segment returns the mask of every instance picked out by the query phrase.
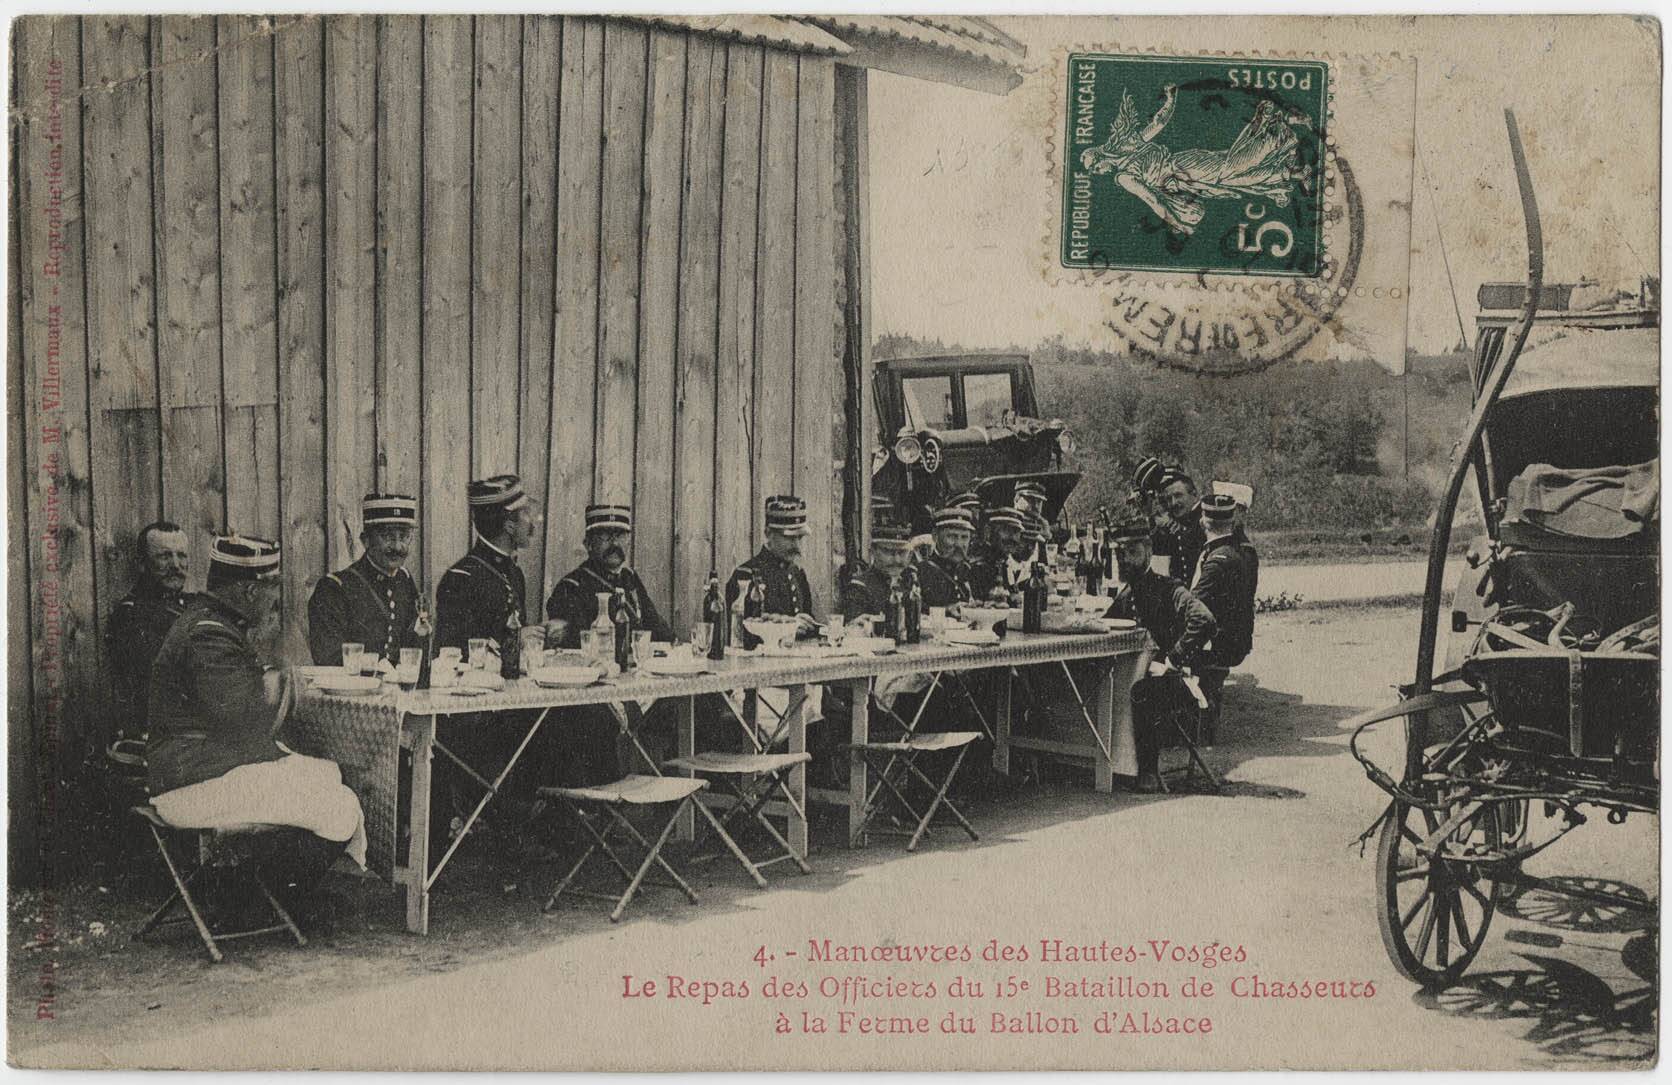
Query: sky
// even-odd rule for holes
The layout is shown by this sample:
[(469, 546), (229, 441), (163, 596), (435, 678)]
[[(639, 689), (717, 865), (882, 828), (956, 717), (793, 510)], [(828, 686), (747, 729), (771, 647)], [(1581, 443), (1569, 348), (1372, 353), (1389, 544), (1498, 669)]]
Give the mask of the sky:
[[(1525, 142), (1545, 232), (1546, 282), (1585, 277), (1626, 286), (1659, 272), (1660, 44), (1658, 23), (1623, 16), (1195, 17), (994, 17), (993, 22), (1028, 46), (1023, 85), (1004, 97), (873, 72), (870, 95), (873, 308), (877, 333), (907, 333), (975, 347), (1029, 346), (1056, 333), (1076, 343), (1117, 346), (1101, 323), (1106, 287), (1049, 281), (1042, 272), (1057, 192), (1045, 144), (1057, 53), (1072, 47), (1122, 53), (1153, 49), (1178, 55), (1284, 53), (1334, 60), (1345, 90), (1368, 94), (1346, 136), (1384, 156), (1389, 190), (1409, 193), (1409, 306), (1385, 306), (1366, 317), (1379, 334), (1335, 346), (1344, 355), (1368, 356), (1397, 371), (1403, 342), (1424, 354), (1448, 350), (1460, 337), (1453, 292), (1442, 263), (1442, 237), (1469, 340), (1480, 282), (1525, 279), (1525, 236), (1502, 112), (1513, 107)], [(1352, 57), (1378, 53), (1387, 66), (1414, 63), (1414, 174), (1407, 144), (1376, 131), (1378, 115), (1391, 133), (1413, 105), (1351, 84)], [(1400, 228), (1376, 255), (1391, 269), (1404, 236), (1405, 199), (1389, 201)]]

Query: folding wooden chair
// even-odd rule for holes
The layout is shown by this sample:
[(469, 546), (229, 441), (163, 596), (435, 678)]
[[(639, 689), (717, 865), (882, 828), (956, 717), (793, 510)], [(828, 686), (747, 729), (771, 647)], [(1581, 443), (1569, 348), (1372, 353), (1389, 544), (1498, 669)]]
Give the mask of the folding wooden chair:
[[(731, 799), (730, 809), (719, 819), (701, 795), (691, 800), (726, 847), (737, 859), (761, 889), (768, 885), (760, 870), (783, 861), (792, 861), (803, 874), (811, 874), (811, 867), (771, 822), (764, 807), (777, 795), (781, 795), (795, 816), (805, 819), (805, 812), (789, 785), (789, 774), (796, 767), (812, 761), (810, 753), (740, 753), (708, 752), (667, 761), (667, 767), (703, 776), (724, 788), (718, 793)], [(759, 861), (751, 860), (727, 828), (741, 814), (746, 822), (751, 816), (777, 844), (781, 854)]]
[[(149, 803), (133, 807), (131, 811), (147, 824), (176, 889), (134, 934), (134, 940), (143, 940), (154, 930), (171, 924), (192, 922), (213, 964), (225, 960), (219, 943), (288, 930), (299, 946), (308, 941), (265, 882), (258, 865), (240, 852), (240, 846), (258, 835), (279, 831), (286, 827), (257, 825), (218, 830), (178, 828), (167, 823)], [(191, 883), (207, 869), (242, 871), (265, 899), (277, 923), (240, 930), (223, 930), (206, 915), (191, 894)], [(169, 847), (168, 834), (193, 834), (196, 838), (198, 861), (188, 869)], [(183, 904), (187, 915), (170, 915)]]
[[(891, 797), (899, 809), (916, 821), (906, 851), (914, 851), (943, 807), (974, 841), (980, 837), (947, 794), (973, 742), (982, 737), (980, 731), (942, 732), (918, 736), (908, 732), (902, 738), (890, 741), (874, 741), (852, 746), (878, 775), (878, 781), (867, 801), (863, 820), (856, 836), (863, 837), (876, 816), (885, 806), (884, 795)], [(938, 783), (917, 764), (925, 755), (941, 753), (955, 749), (957, 754)], [(912, 777), (934, 791), (934, 796), (921, 815), (901, 788)], [(895, 830), (875, 830), (886, 836)], [(895, 768), (902, 770), (896, 780)]]
[(1156, 741), (1160, 750), (1182, 747), (1188, 754), (1185, 764), (1169, 769), (1158, 770), (1157, 775), (1163, 792), (1169, 791), (1168, 776), (1183, 774), (1186, 779), (1193, 779), (1198, 768), (1216, 793), (1221, 789), (1221, 781), (1207, 765), (1200, 752), (1199, 745), (1204, 744), (1204, 727), (1208, 725), (1208, 714), (1213, 706), (1203, 710), (1194, 700), (1184, 699), (1178, 706), (1164, 714), (1158, 722)]
[[(617, 923), (655, 865), (660, 867), (672, 880), (671, 888), (679, 888), (693, 905), (698, 902), (697, 894), (660, 854), (692, 796), (709, 785), (706, 779), (635, 775), (614, 782), (590, 787), (541, 787), (538, 795), (559, 802), (566, 808), (594, 841), (558, 884), (542, 909), (551, 913), (563, 892), (616, 902), (609, 919)], [(569, 887), (586, 863), (600, 851), (627, 882), (626, 890), (618, 897)], [(667, 810), (666, 820), (652, 842), (639, 831), (624, 812), (631, 808), (658, 807)], [(610, 843), (610, 835), (619, 827), (643, 850), (643, 858), (635, 869), (628, 866)], [(601, 832), (595, 823), (599, 813), (608, 819)]]

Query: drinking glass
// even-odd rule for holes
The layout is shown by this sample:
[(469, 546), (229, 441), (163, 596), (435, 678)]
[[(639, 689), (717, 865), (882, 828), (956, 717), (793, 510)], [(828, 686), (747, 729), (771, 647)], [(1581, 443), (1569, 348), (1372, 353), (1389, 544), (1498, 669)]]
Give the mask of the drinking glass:
[(490, 668), (490, 657), (493, 642), (487, 638), (469, 638), (468, 643), (468, 663), (471, 669), (480, 670), (486, 670)]
[(364, 644), (359, 642), (342, 642), (341, 647), (341, 665), (345, 673), (353, 675), (359, 673), (360, 667), (359, 658), (364, 649)]
[(402, 690), (409, 690), (415, 686), (420, 672), (423, 650), (419, 648), (400, 648), (396, 671), (396, 679)]
[(640, 668), (652, 658), (652, 633), (647, 630), (633, 631), (631, 654), (631, 660), (633, 667)]
[(691, 635), (692, 653), (698, 655), (706, 655), (710, 647), (713, 630), (713, 624), (708, 622), (699, 622), (694, 624)]

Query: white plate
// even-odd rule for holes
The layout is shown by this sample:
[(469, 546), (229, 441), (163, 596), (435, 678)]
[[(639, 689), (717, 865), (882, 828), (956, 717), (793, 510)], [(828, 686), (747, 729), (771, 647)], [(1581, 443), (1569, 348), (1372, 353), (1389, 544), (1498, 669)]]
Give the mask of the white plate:
[(484, 696), (491, 691), (486, 688), (478, 686), (455, 685), (446, 688), (445, 692), (451, 696), (468, 697)]
[(1122, 618), (1104, 618), (1100, 620), (1105, 629), (1111, 632), (1129, 630), (1137, 628), (1138, 623), (1134, 620)]
[(537, 685), (547, 688), (581, 688), (595, 683), (601, 676), (600, 669), (594, 666), (568, 665), (542, 668), (531, 672), (530, 677)]
[(844, 639), (844, 646), (875, 654), (885, 654), (895, 652), (898, 648), (893, 638), (883, 637), (862, 637), (850, 636)]
[(949, 644), (963, 646), (989, 646), (999, 644), (1000, 638), (992, 630), (977, 630), (965, 628), (949, 628), (938, 634), (940, 640)]
[(315, 680), (317, 688), (328, 694), (347, 696), (371, 694), (379, 690), (382, 684), (379, 678), (369, 676), (349, 675), (342, 674), (339, 668), (332, 668), (338, 672), (334, 675), (322, 676)]
[(315, 682), (323, 678), (341, 677), (345, 676), (345, 672), (341, 666), (317, 665), (304, 665), (296, 669), (304, 679)]

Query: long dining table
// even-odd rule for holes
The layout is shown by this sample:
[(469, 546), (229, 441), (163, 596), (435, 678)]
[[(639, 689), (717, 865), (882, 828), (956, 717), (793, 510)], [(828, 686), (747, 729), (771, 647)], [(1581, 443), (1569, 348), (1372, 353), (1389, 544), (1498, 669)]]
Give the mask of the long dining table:
[[(782, 737), (791, 753), (807, 750), (806, 695), (811, 686), (846, 688), (840, 701), (848, 718), (850, 746), (869, 741), (873, 712), (888, 701), (878, 693), (910, 675), (927, 679), (930, 690), (975, 671), (996, 671), (1004, 680), (982, 686), (993, 698), (989, 713), (970, 696), (972, 715), (992, 741), (995, 768), (1008, 773), (1012, 749), (1031, 749), (1090, 760), (1097, 790), (1111, 791), (1114, 773), (1134, 771), (1128, 688), (1141, 672), (1153, 648), (1147, 633), (1131, 630), (1096, 634), (1008, 634), (996, 644), (979, 647), (928, 642), (881, 654), (829, 654), (815, 649), (703, 662), (701, 673), (672, 675), (634, 672), (579, 688), (551, 688), (521, 677), (487, 693), (465, 696), (448, 689), (402, 691), (388, 684), (374, 694), (330, 694), (311, 685), (300, 692), (284, 737), (299, 752), (333, 759), (363, 804), (368, 838), (368, 869), (404, 890), (408, 930), (427, 934), (431, 890), (462, 842), (542, 727), (564, 725), (562, 709), (591, 705), (621, 705), (629, 736), (652, 702), (676, 701), (679, 754), (695, 753), (697, 698), (773, 688), (785, 690)], [(846, 789), (808, 789), (805, 764), (790, 775), (789, 842), (804, 856), (808, 850), (807, 800), (846, 806), (849, 846), (863, 846), (866, 803), (872, 794), (866, 760), (854, 752)], [(1012, 733), (1015, 676), (1053, 671), (1061, 673), (1078, 719), (1070, 740)], [(432, 761), (439, 753), (482, 788), (482, 798), (442, 854), (432, 863), (430, 841)], [(521, 735), (514, 753), (501, 767), (471, 766), (437, 738), (442, 720), (511, 729)], [(687, 839), (695, 827), (687, 816), (679, 831)], [(409, 771), (401, 772), (401, 751), (409, 753)]]

